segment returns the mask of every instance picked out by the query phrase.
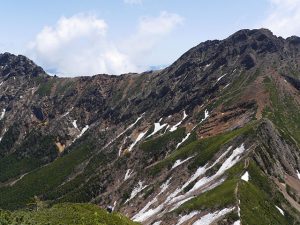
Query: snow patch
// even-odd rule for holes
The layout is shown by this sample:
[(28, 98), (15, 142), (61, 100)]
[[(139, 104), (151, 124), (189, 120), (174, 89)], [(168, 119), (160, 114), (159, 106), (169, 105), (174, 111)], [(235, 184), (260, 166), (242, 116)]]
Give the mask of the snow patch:
[(184, 163), (194, 157), (195, 156), (193, 156), (186, 158), (186, 159), (181, 161), (181, 159), (176, 160), (173, 166), (172, 165), (172, 169), (173, 169)]
[(169, 202), (173, 203), (181, 201), (193, 195), (193, 192), (201, 188), (205, 188), (210, 182), (218, 178), (224, 174), (224, 172), (236, 164), (239, 160), (239, 155), (243, 153), (245, 149), (243, 143), (242, 145), (234, 150), (233, 151), (231, 155), (227, 158), (219, 169), (215, 174), (210, 177), (204, 177), (199, 180), (194, 184), (193, 188), (186, 193), (181, 195), (177, 196), (181, 191), (191, 183), (198, 179), (198, 178), (206, 173), (206, 171), (210, 169), (216, 165), (221, 159), (225, 157), (228, 152), (233, 148), (229, 147), (211, 166), (209, 166), (207, 164), (203, 167), (199, 167), (195, 173), (181, 188), (176, 190), (173, 196), (168, 196), (173, 199)]
[(298, 170), (297, 171), (297, 175), (299, 180), (300, 180), (300, 174)]
[(147, 203), (144, 208), (139, 211), (132, 219), (133, 220), (138, 222), (142, 222), (146, 220), (160, 212), (164, 207), (164, 205), (162, 204), (157, 207), (153, 209), (149, 209), (152, 204), (156, 202), (157, 202), (157, 197), (165, 191), (169, 186), (169, 185), (171, 178), (169, 178), (165, 183), (160, 186), (161, 190), (157, 195), (157, 196)]
[(4, 119), (5, 113), (6, 113), (6, 109), (3, 109), (0, 115), (0, 120)]
[(205, 109), (204, 116), (204, 118), (196, 125), (191, 129), (193, 130), (204, 121), (209, 117), (209, 113), (207, 109)]
[(157, 201), (157, 199), (156, 197), (149, 202), (148, 202), (144, 208), (131, 219), (138, 222), (142, 222), (148, 219), (159, 212), (162, 208), (163, 209), (162, 205), (154, 209), (149, 209), (150, 206)]
[(123, 147), (126, 142), (126, 141), (128, 138), (129, 137), (125, 137), (125, 139), (124, 139), (122, 144), (119, 149), (118, 156), (120, 157), (121, 156)]
[(169, 186), (170, 182), (172, 178), (173, 177), (170, 178), (164, 183), (160, 186), (160, 190), (161, 189), (158, 195), (156, 196), (158, 196), (167, 190)]
[(188, 197), (178, 202), (174, 205), (173, 206), (168, 212), (170, 212), (176, 209), (186, 202), (194, 198), (194, 196), (190, 196), (192, 197)]
[(226, 72), (225, 74), (218, 78), (217, 81), (218, 82), (224, 77), (228, 74)]
[(225, 85), (223, 89), (227, 88), (230, 84), (230, 83), (226, 85)]
[[(231, 145), (213, 164), (209, 166), (207, 164), (203, 167), (199, 167), (195, 173), (190, 177), (186, 183), (176, 189), (166, 197), (166, 199), (159, 205), (152, 209), (149, 209), (152, 204), (157, 201), (157, 196), (144, 207), (138, 214), (134, 216), (134, 220), (139, 222), (143, 222), (155, 215), (157, 220), (163, 213), (167, 211), (171, 211), (177, 208), (185, 202), (193, 198), (194, 194), (190, 192), (180, 195), (179, 195), (184, 189), (186, 187), (196, 180), (201, 176), (205, 174), (205, 172), (213, 167), (223, 159), (228, 153), (232, 149)], [(222, 175), (225, 171), (236, 163), (239, 159), (239, 155), (245, 150), (243, 144), (234, 150), (229, 158), (225, 161), (216, 174), (209, 178), (203, 177), (200, 181), (211, 179), (215, 179)], [(224, 181), (222, 178), (221, 180), (208, 187), (205, 191), (212, 187), (212, 188), (218, 185)], [(225, 211), (219, 211), (212, 215), (218, 216)], [(161, 186), (168, 186), (168, 181), (167, 184)], [(195, 189), (195, 185), (193, 188)], [(229, 210), (232, 211), (232, 209)]]
[(122, 132), (113, 139), (108, 143), (106, 144), (104, 148), (108, 147), (110, 144), (111, 144), (117, 139), (133, 127), (140, 121), (138, 120), (141, 120), (144, 115), (144, 113), (139, 117), (138, 117), (136, 121), (130, 125)]
[(275, 206), (280, 213), (284, 216), (285, 214), (283, 210), (279, 207), (275, 205)]
[(132, 169), (128, 169), (125, 175), (124, 180), (125, 181), (130, 178), (131, 174), (132, 176), (133, 171), (130, 170)]
[(153, 225), (159, 225), (163, 222), (162, 221), (158, 221), (152, 224)]
[(176, 131), (179, 125), (180, 126), (181, 125), (183, 121), (187, 118), (187, 115), (184, 109), (183, 116), (183, 117), (181, 121), (180, 121), (176, 124), (170, 128), (170, 132)]
[(133, 147), (144, 137), (147, 131), (145, 132), (140, 133), (136, 140), (131, 144), (128, 150), (129, 152), (132, 151)]
[(204, 70), (205, 71), (211, 64), (212, 63), (205, 65)]
[(192, 218), (199, 213), (198, 211), (194, 211), (190, 213), (181, 217), (178, 221), (179, 222), (175, 225), (179, 225), (183, 224)]
[(62, 118), (68, 115), (74, 108), (75, 107), (71, 107), (71, 109), (62, 115), (61, 118)]
[(191, 134), (192, 133), (188, 133), (182, 140), (181, 142), (177, 144), (176, 149), (181, 145), (188, 139)]
[(149, 185), (145, 185), (144, 187), (143, 182), (139, 181), (138, 184), (132, 191), (129, 199), (127, 199), (125, 203), (126, 203), (132, 199), (139, 193)]
[[(217, 173), (210, 177), (205, 177), (196, 182), (196, 183), (194, 186), (188, 193), (200, 188), (201, 187), (205, 186), (208, 183), (220, 176), (224, 174), (225, 170), (226, 171), (233, 166), (240, 160), (239, 156), (245, 151), (244, 144), (242, 144), (242, 145), (234, 150), (233, 150), (232, 154), (228, 157), (222, 165), (217, 172)], [(213, 166), (209, 167), (212, 168), (212, 167)]]
[(148, 138), (154, 135), (166, 126), (168, 125), (166, 124), (162, 124), (161, 126), (160, 122), (162, 118), (161, 118), (158, 123), (154, 123), (154, 128), (153, 132), (146, 137), (147, 138)]
[(72, 124), (74, 127), (74, 128), (78, 129), (77, 122), (77, 120), (74, 120), (72, 123)]
[(89, 129), (89, 125), (86, 125), (81, 131), (79, 135), (76, 137), (79, 138)]
[(219, 219), (229, 213), (233, 211), (235, 209), (233, 208), (226, 208), (220, 211), (217, 211), (213, 213), (209, 213), (202, 217), (200, 219), (193, 223), (193, 225), (208, 225)]
[(241, 225), (241, 224), (240, 220), (236, 221), (232, 224), (235, 225)]
[(81, 131), (79, 135), (73, 140), (73, 143), (78, 139), (89, 129), (89, 125), (86, 125)]
[(1, 137), (0, 135), (0, 142), (1, 142), (4, 136), (7, 131), (7, 129), (5, 128), (3, 133)]
[(178, 196), (177, 195), (181, 192), (189, 185), (193, 182), (199, 177), (205, 174), (205, 172), (214, 166), (230, 151), (232, 147), (229, 147), (211, 166), (208, 166), (207, 164), (203, 167), (199, 167), (197, 170), (191, 177), (181, 188), (177, 188), (173, 193), (168, 196), (165, 202), (168, 204), (176, 203), (177, 202), (176, 206), (172, 208), (172, 210), (175, 209), (185, 202), (185, 200), (189, 198), (188, 196), (189, 192), (185, 194)]
[(117, 203), (117, 201), (114, 201), (113, 208), (112, 206), (112, 211), (114, 211)]
[(249, 181), (249, 174), (247, 170), (241, 178), (243, 180), (247, 182)]

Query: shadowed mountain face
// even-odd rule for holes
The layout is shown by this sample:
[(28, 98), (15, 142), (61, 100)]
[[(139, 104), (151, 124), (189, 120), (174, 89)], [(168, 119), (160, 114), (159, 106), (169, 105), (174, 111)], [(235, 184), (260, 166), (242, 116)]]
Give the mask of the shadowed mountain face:
[(92, 203), (118, 211), (143, 224), (254, 224), (300, 224), (300, 91), (300, 37), (284, 38), (274, 36), (269, 30), (240, 30), (224, 40), (206, 41), (191, 49), (166, 69), (138, 74), (127, 74), (119, 76), (98, 75), (90, 77), (62, 78), (50, 76), (26, 57), (4, 53), (0, 57), (0, 209), (25, 209), (35, 196), (48, 205), (67, 202), (80, 203)]

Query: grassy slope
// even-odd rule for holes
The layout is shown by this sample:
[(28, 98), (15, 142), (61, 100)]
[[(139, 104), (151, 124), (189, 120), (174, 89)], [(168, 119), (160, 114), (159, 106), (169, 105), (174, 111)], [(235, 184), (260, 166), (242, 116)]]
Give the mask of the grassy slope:
[(180, 159), (184, 159), (190, 156), (196, 156), (192, 159), (192, 163), (189, 167), (189, 169), (194, 170), (200, 166), (204, 166), (204, 164), (208, 161), (219, 151), (220, 147), (239, 135), (245, 134), (249, 133), (253, 131), (252, 127), (256, 124), (254, 123), (242, 128), (233, 131), (224, 133), (216, 136), (194, 141), (174, 151), (167, 157), (149, 169), (150, 174), (155, 175), (165, 168), (169, 168), (173, 165), (176, 160)]
[(181, 206), (176, 210), (177, 213), (188, 212), (190, 212), (194, 210), (200, 210), (211, 209), (215, 210), (218, 209), (222, 209), (226, 207), (235, 203), (234, 191), (237, 183), (237, 180), (228, 180), (224, 182), (224, 183), (217, 187), (188, 201)]
[(79, 164), (84, 160), (90, 155), (91, 151), (89, 144), (83, 144), (76, 148), (71, 152), (63, 157), (59, 158), (50, 164), (44, 167), (42, 167), (32, 172), (27, 175), (21, 180), (11, 187), (6, 187), (0, 188), (0, 208), (11, 209), (15, 209), (19, 208), (24, 207), (29, 203), (31, 198), (36, 195), (40, 195), (46, 193), (59, 185), (71, 174), (75, 167), (75, 166)]
[(265, 111), (263, 115), (273, 121), (281, 130), (286, 139), (290, 139), (291, 136), (295, 140), (300, 144), (300, 116), (299, 112), (300, 108), (296, 103), (292, 96), (289, 94), (280, 92), (272, 78), (267, 77), (264, 81), (265, 86), (268, 91), (270, 95), (271, 105), (271, 109), (269, 106)]
[(29, 225), (33, 224), (38, 225), (75, 225), (79, 224), (92, 225), (131, 225), (136, 224), (120, 214), (116, 213), (109, 214), (107, 211), (102, 209), (95, 205), (89, 204), (73, 204), (66, 203), (62, 204), (59, 204), (47, 209), (41, 209), (37, 211), (25, 211), (21, 210), (12, 212), (6, 211), (0, 211), (0, 225), (17, 225), (21, 224), (25, 225)]
[[(206, 210), (213, 211), (237, 205), (237, 198), (240, 199), (241, 217), (242, 223), (248, 225), (267, 225), (265, 224), (280, 225), (297, 224), (286, 209), (284, 217), (276, 208), (275, 205), (283, 208), (280, 204), (287, 205), (288, 204), (282, 195), (276, 190), (275, 186), (272, 182), (260, 169), (255, 162), (251, 161), (247, 169), (250, 176), (250, 181), (246, 182), (239, 179), (244, 172), (244, 162), (242, 161), (226, 172), (228, 179), (222, 184), (211, 190), (192, 199), (185, 203), (173, 212), (177, 214), (186, 214), (192, 211), (201, 211)], [(237, 220), (237, 212), (233, 212), (225, 217), (228, 218)], [(235, 189), (238, 185), (237, 197), (235, 195)]]

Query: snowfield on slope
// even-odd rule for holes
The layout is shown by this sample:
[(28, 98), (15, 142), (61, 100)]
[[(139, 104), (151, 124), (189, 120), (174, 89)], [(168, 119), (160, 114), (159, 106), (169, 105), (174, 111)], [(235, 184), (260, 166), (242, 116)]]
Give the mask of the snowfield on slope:
[(132, 199), (139, 193), (144, 189), (148, 186), (147, 185), (143, 185), (143, 182), (141, 181), (139, 181), (138, 184), (132, 191), (129, 199), (127, 199), (125, 203), (126, 203)]
[(183, 117), (181, 121), (180, 121), (176, 124), (170, 128), (170, 132), (176, 131), (179, 125), (180, 126), (181, 125), (183, 121), (187, 118), (187, 115), (185, 111), (183, 113)]
[(196, 215), (200, 213), (198, 211), (194, 211), (190, 213), (181, 217), (178, 221), (179, 222), (175, 225), (179, 225), (183, 224), (192, 218)]
[(193, 223), (193, 225), (209, 225), (214, 222), (218, 220), (227, 214), (233, 211), (236, 208), (226, 208), (220, 211), (217, 211), (213, 213), (209, 213), (202, 217), (200, 219)]
[(154, 135), (160, 131), (161, 130), (169, 124), (163, 124), (161, 125), (160, 123), (161, 119), (158, 123), (154, 123), (154, 128), (153, 132), (146, 137), (147, 138), (148, 138)]
[(131, 152), (135, 145), (144, 137), (147, 132), (147, 131), (140, 133), (136, 139), (130, 146), (128, 150), (130, 152)]
[[(193, 198), (194, 198), (195, 194), (198, 195), (207, 191), (223, 183), (224, 179), (222, 177), (226, 171), (235, 165), (240, 160), (242, 155), (246, 150), (244, 144), (242, 144), (233, 150), (231, 146), (222, 154), (209, 166), (209, 162), (203, 167), (199, 167), (195, 173), (182, 185), (174, 190), (170, 194), (166, 195), (165, 200), (157, 206), (157, 204), (154, 208), (150, 208), (153, 203), (153, 201), (148, 202), (146, 211), (145, 208), (132, 218), (134, 220), (140, 222), (150, 221), (155, 215), (155, 219), (159, 219), (166, 213), (176, 209), (185, 202)], [(212, 168), (224, 159), (224, 161), (221, 166), (215, 174), (209, 177), (203, 177), (208, 170)], [(186, 193), (181, 194), (186, 187), (196, 181), (191, 190)], [(231, 155), (225, 159), (226, 155), (231, 151), (232, 151)], [(157, 196), (153, 199), (157, 200)], [(169, 186), (172, 187), (172, 185)]]
[(183, 160), (180, 159), (176, 160), (174, 164), (171, 169), (173, 169), (188, 161), (189, 160), (195, 156), (190, 156), (192, 157), (189, 157)]
[(181, 142), (177, 144), (176, 149), (181, 145), (188, 139), (191, 134), (192, 133), (187, 133), (187, 135), (183, 138)]

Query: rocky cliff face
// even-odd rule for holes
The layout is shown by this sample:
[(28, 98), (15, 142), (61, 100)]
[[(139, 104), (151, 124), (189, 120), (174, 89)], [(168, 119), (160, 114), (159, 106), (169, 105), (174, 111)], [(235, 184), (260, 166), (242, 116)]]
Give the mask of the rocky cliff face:
[(50, 76), (24, 56), (15, 56), (8, 53), (0, 55), (0, 202), (0, 208), (11, 209), (26, 207), (34, 195), (51, 205), (60, 202), (91, 202), (104, 207), (110, 206), (135, 220), (145, 224), (299, 224), (300, 174), (300, 127), (300, 96), (299, 92), (300, 38), (294, 37), (285, 39), (274, 36), (268, 29), (254, 30), (241, 30), (224, 40), (207, 41), (191, 49), (165, 70), (117, 76), (99, 75), (88, 77), (64, 78)]

